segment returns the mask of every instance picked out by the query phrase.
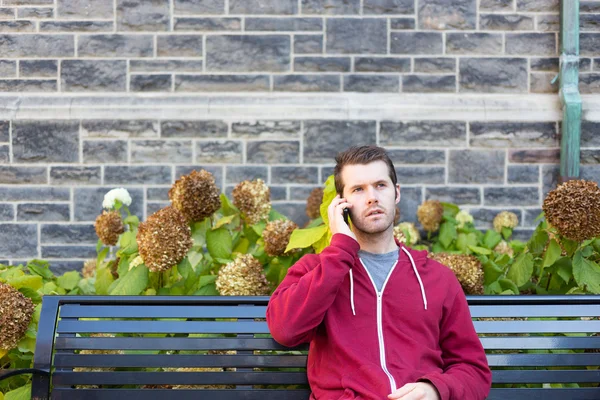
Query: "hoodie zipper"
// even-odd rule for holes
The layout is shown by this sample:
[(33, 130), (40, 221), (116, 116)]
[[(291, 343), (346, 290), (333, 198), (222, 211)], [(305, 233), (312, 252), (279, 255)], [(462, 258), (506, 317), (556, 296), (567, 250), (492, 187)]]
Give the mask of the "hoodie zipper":
[(390, 270), (382, 287), (381, 293), (378, 291), (374, 281), (364, 263), (360, 260), (371, 281), (377, 296), (377, 328), (379, 345), (380, 355), (380, 360), (381, 366), (383, 370), (389, 379), (392, 393), (396, 390), (396, 383), (393, 377), (387, 368), (386, 361), (385, 350), (385, 346), (383, 334), (382, 315), (382, 298), (383, 292), (388, 281), (392, 273), (396, 266), (397, 260), (394, 264)]

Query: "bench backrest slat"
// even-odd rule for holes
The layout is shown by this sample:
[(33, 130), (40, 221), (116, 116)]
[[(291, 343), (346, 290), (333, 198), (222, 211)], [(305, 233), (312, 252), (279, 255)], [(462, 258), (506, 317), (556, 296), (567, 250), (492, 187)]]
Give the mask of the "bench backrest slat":
[(225, 390), (219, 390), (199, 389), (195, 390), (185, 389), (175, 391), (167, 389), (163, 389), (143, 390), (137, 391), (129, 389), (90, 389), (85, 391), (85, 397), (82, 397), (82, 390), (59, 388), (52, 391), (52, 400), (113, 400), (117, 399), (138, 400), (161, 400), (170, 399), (175, 397), (179, 400), (280, 400), (307, 400), (310, 394), (310, 390), (286, 390), (285, 394), (279, 391), (273, 390), (237, 390), (233, 389)]
[(259, 372), (204, 372), (200, 373), (188, 372), (141, 372), (131, 371), (126, 374), (118, 372), (87, 372), (83, 373), (71, 372), (57, 372), (52, 375), (54, 384), (63, 386), (74, 385), (122, 385), (131, 384), (154, 385), (260, 385), (295, 384), (304, 385), (309, 383), (305, 372)]
[(250, 322), (246, 321), (224, 322), (202, 321), (80, 321), (73, 320), (65, 321), (61, 320), (58, 324), (57, 332), (60, 333), (208, 333), (238, 333), (269, 334), (269, 329), (265, 322)]
[(61, 317), (107, 318), (266, 318), (266, 306), (257, 306), (247, 305), (243, 306), (203, 305), (188, 306), (166, 305), (162, 306), (156, 305), (150, 307), (142, 305), (130, 305), (126, 307), (91, 305), (68, 304), (61, 307)]
[(164, 354), (160, 355), (148, 354), (111, 354), (107, 355), (99, 354), (88, 355), (72, 354), (56, 354), (54, 362), (57, 368), (69, 368), (78, 367), (101, 368), (119, 367), (142, 368), (147, 366), (170, 368), (205, 368), (226, 367), (245, 368), (262, 367), (285, 368), (305, 368), (308, 357), (301, 355), (200, 355)]
[(520, 318), (527, 317), (531, 318), (536, 317), (583, 317), (581, 316), (594, 317), (598, 315), (593, 314), (598, 312), (598, 305), (592, 305), (586, 304), (573, 306), (573, 305), (554, 304), (541, 307), (538, 305), (521, 305), (517, 307), (505, 305), (472, 305), (469, 307), (472, 318), (484, 317), (503, 318), (501, 317)]
[(164, 338), (146, 337), (118, 337), (112, 338), (94, 337), (90, 338), (84, 337), (77, 337), (73, 338), (57, 337), (55, 343), (55, 349), (80, 350), (189, 350), (278, 350), (282, 351), (299, 350), (308, 350), (308, 345), (303, 345), (293, 348), (289, 348), (281, 345), (270, 338), (248, 338), (234, 337), (222, 338), (218, 337), (210, 338), (194, 338), (168, 337)]

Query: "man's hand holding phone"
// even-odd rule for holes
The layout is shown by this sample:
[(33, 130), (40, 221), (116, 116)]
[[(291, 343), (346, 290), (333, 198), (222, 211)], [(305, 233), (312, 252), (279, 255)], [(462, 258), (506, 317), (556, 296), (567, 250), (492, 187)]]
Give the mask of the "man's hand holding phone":
[(329, 227), (332, 233), (332, 235), (337, 233), (341, 233), (349, 236), (356, 240), (356, 236), (351, 230), (349, 225), (344, 220), (344, 209), (352, 209), (352, 204), (348, 203), (344, 198), (340, 198), (339, 193), (332, 201), (328, 208)]

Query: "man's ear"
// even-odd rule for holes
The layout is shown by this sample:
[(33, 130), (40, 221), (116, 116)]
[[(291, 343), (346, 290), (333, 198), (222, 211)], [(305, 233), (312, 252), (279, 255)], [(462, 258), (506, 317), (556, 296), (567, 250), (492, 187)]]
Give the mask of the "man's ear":
[(395, 191), (396, 191), (395, 202), (397, 205), (400, 201), (401, 197), (400, 189), (400, 186), (401, 185), (397, 184), (396, 185)]

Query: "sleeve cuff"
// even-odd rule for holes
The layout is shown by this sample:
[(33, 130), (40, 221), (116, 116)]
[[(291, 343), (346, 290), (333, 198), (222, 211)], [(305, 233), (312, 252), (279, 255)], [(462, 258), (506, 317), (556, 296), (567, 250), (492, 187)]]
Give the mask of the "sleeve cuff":
[(351, 254), (355, 257), (360, 249), (360, 245), (356, 240), (349, 236), (341, 233), (337, 233), (333, 235), (331, 240), (330, 245), (344, 250)]
[(422, 377), (417, 380), (419, 382), (427, 382), (432, 384), (438, 392), (440, 400), (449, 400), (450, 398), (449, 388), (448, 387), (441, 376), (441, 374), (433, 373)]

